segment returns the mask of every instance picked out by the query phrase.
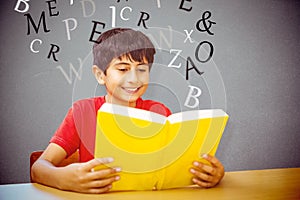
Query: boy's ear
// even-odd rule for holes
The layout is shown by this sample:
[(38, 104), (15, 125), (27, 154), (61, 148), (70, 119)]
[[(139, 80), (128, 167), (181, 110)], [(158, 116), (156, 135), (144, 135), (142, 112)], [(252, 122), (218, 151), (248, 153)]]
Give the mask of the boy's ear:
[(94, 65), (92, 67), (92, 71), (96, 79), (99, 84), (104, 85), (105, 83), (105, 77), (106, 77), (104, 73), (98, 66)]

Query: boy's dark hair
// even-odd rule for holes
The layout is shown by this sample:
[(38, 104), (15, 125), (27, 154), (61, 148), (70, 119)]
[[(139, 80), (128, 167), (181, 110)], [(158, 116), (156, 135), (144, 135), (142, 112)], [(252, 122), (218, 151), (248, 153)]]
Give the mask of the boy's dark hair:
[(93, 46), (93, 57), (94, 59), (93, 64), (97, 66), (106, 73), (106, 70), (110, 62), (115, 58), (119, 58), (119, 59), (123, 56), (127, 56), (127, 58), (132, 59), (138, 62), (143, 62), (145, 57), (148, 62), (150, 68), (154, 59), (155, 49), (152, 43), (148, 37), (141, 32), (137, 31), (127, 28), (114, 28), (103, 33), (98, 37), (97, 41)]

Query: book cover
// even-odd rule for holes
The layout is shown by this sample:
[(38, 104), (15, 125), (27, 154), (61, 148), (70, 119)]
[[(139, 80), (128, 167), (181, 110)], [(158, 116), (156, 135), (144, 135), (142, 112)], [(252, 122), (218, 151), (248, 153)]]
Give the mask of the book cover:
[(162, 189), (174, 188), (187, 186), (192, 184), (192, 174), (188, 171), (192, 166), (193, 161), (198, 160), (203, 161), (200, 156), (205, 153), (214, 155), (218, 146), (228, 119), (228, 115), (221, 109), (187, 111), (173, 114), (168, 117), (163, 116), (152, 112), (139, 109), (105, 103), (99, 110), (97, 116), (96, 138), (95, 149), (95, 158), (108, 157), (113, 157), (115, 161), (110, 166), (118, 166), (122, 168), (120, 175), (121, 179), (113, 184), (112, 190), (141, 190)]

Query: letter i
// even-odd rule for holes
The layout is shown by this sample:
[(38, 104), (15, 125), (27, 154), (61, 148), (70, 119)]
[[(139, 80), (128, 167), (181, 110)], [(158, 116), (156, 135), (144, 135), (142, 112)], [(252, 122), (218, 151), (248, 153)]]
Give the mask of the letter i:
[(112, 27), (114, 28), (116, 25), (116, 8), (117, 7), (113, 6), (108, 7), (112, 9)]

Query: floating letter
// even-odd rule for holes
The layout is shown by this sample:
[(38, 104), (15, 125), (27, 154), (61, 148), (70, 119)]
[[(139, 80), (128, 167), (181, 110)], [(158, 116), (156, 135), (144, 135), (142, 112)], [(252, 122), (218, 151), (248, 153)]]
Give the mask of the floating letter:
[[(213, 56), (214, 48), (212, 44), (210, 42), (206, 41), (202, 41), (196, 48), (195, 53), (195, 57), (199, 62), (204, 63), (208, 62), (212, 57)], [(201, 60), (199, 57), (199, 51), (200, 47), (204, 44), (208, 44), (210, 48), (209, 54), (206, 60)]]
[(101, 32), (97, 31), (96, 30), (98, 24), (101, 24), (103, 29), (105, 28), (105, 24), (101, 22), (93, 21), (92, 21), (94, 24), (93, 28), (89, 41), (97, 43), (97, 40), (93, 40), (94, 36), (94, 32), (95, 33), (101, 34)]
[[(190, 90), (189, 91), (188, 95), (184, 104), (187, 107), (192, 108), (196, 108), (199, 104), (199, 100), (200, 99), (196, 98), (200, 96), (202, 92), (200, 88), (193, 86), (189, 85)], [(192, 104), (189, 104), (191, 100), (192, 99), (194, 100), (194, 104), (190, 105)], [(196, 93), (193, 92), (196, 91)]]
[[(187, 57), (186, 68), (186, 80), (190, 79), (189, 78), (189, 71), (193, 69), (200, 75), (202, 75), (204, 72), (199, 71), (190, 57)], [(189, 62), (190, 62), (192, 66), (190, 69), (189, 66)]]
[(56, 5), (56, 0), (49, 0), (51, 1), (46, 1), (48, 4), (49, 9), (49, 13), (50, 17), (54, 16), (58, 16), (59, 15), (59, 11), (55, 12), (57, 13), (52, 13), (52, 10), (56, 8), (57, 7), (51, 7), (50, 3), (51, 4), (53, 1)]
[[(29, 0), (18, 0), (14, 9), (14, 10), (18, 12), (23, 13), (27, 12), (29, 9), (29, 4), (26, 2), (29, 2)], [(23, 10), (20, 10), (20, 4), (21, 2), (24, 3), (25, 6)]]
[(71, 62), (70, 64), (69, 62), (69, 77), (68, 75), (64, 69), (63, 70), (62, 66), (57, 66), (56, 68), (60, 70), (65, 78), (69, 84), (72, 84), (73, 80), (73, 76), (72, 74), (74, 73), (78, 80), (81, 80), (82, 72), (82, 64), (83, 64), (81, 59), (79, 58), (78, 57), (79, 63), (79, 68), (76, 72), (76, 70)]
[[(150, 15), (149, 14), (145, 12), (141, 12), (141, 16), (139, 21), (138, 24), (139, 27), (141, 23), (143, 23), (143, 27), (146, 29), (148, 29), (146, 26), (146, 25), (145, 21), (149, 19), (150, 17)], [(144, 17), (145, 14), (145, 19)]]
[(34, 50), (33, 46), (35, 42), (39, 42), (39, 44), (42, 44), (42, 40), (38, 39), (34, 39), (31, 43), (30, 45), (30, 49), (33, 53), (37, 53), (40, 51), (38, 50)]
[(180, 9), (190, 12), (192, 9), (192, 7), (188, 8), (183, 7), (184, 2), (186, 1), (190, 2), (193, 0), (182, 0), (180, 4), (179, 9)]
[(53, 58), (53, 60), (57, 62), (58, 61), (55, 54), (59, 52), (60, 49), (58, 45), (52, 44), (51, 43), (51, 48), (47, 57), (49, 60), (52, 54)]
[[(86, 17), (91, 17), (95, 12), (96, 11), (95, 2), (94, 4), (93, 0), (83, 0), (81, 1), (83, 12), (83, 17), (88, 18)], [(92, 10), (90, 14), (87, 14), (86, 10), (86, 6), (85, 3), (88, 2), (91, 4), (92, 8)]]
[(120, 12), (120, 15), (121, 19), (125, 21), (129, 20), (129, 18), (125, 18), (123, 15), (123, 13), (125, 9), (129, 9), (130, 12), (132, 12), (132, 8), (127, 6), (128, 7), (124, 7)]
[(168, 65), (168, 67), (180, 68), (181, 67), (181, 63), (178, 65), (173, 65), (174, 61), (175, 61), (182, 51), (183, 50), (171, 49), (170, 48), (170, 53), (175, 52), (176, 52), (175, 56), (174, 57), (170, 62)]
[[(70, 31), (72, 31), (76, 29), (77, 25), (77, 20), (74, 18), (70, 18), (62, 21), (65, 22), (67, 35), (68, 40), (71, 40), (70, 33)], [(73, 21), (73, 28), (70, 28), (69, 25), (69, 21)]]
[(27, 35), (30, 35), (30, 23), (31, 23), (36, 33), (38, 33), (41, 23), (42, 22), (43, 22), (43, 26), (44, 32), (50, 32), (50, 30), (48, 30), (46, 26), (45, 11), (43, 11), (39, 20), (38, 26), (35, 25), (34, 21), (29, 13), (23, 15), (26, 16), (27, 16), (27, 20), (28, 28)]

